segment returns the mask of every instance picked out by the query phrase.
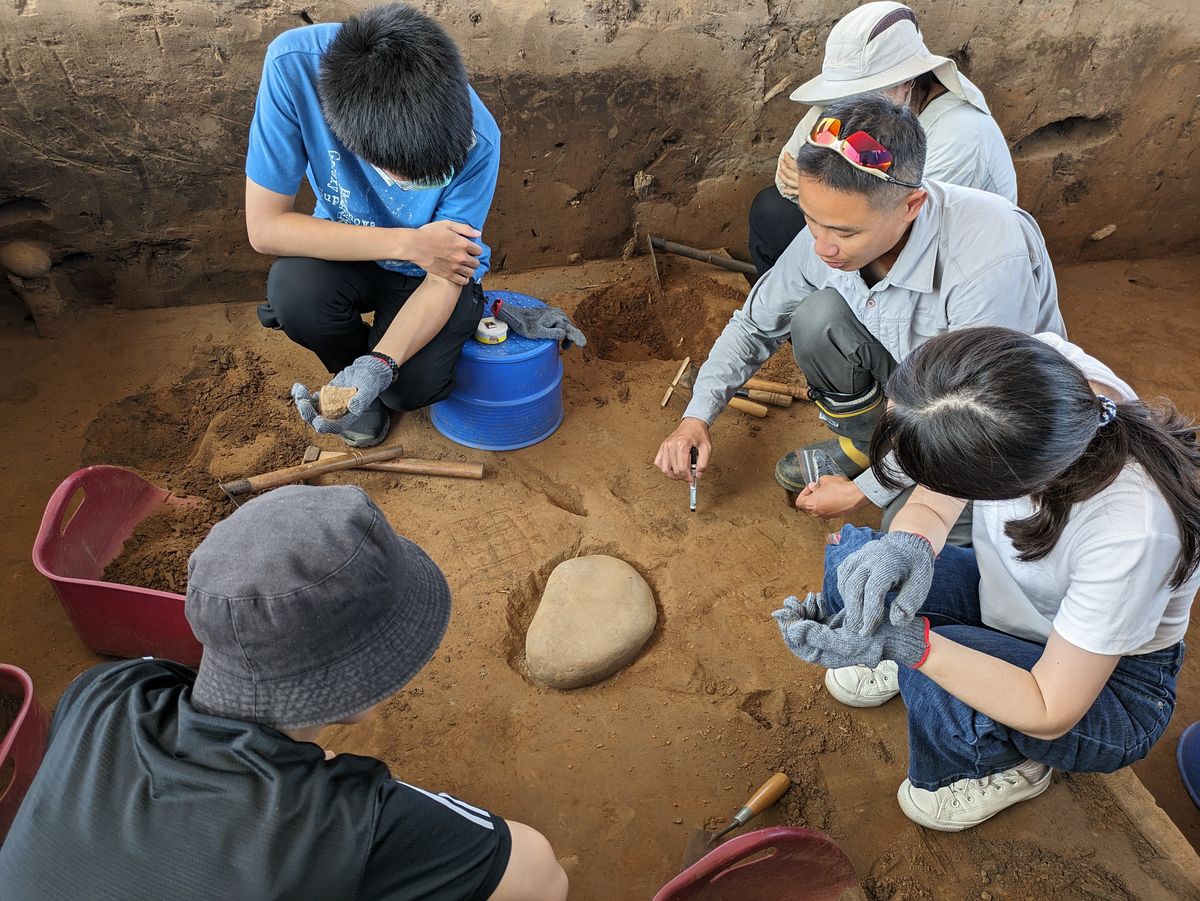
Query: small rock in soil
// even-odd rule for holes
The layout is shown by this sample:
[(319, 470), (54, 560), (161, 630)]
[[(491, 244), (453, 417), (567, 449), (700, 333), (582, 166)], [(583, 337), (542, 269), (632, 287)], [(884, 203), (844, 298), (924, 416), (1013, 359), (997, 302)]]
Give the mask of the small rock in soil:
[(593, 684), (615, 673), (634, 659), (652, 634), (657, 620), (657, 611), (652, 591), (645, 581), (629, 564), (611, 556), (593, 555), (567, 560), (552, 571), (526, 637), (526, 657), (531, 676), (553, 688), (570, 689)]

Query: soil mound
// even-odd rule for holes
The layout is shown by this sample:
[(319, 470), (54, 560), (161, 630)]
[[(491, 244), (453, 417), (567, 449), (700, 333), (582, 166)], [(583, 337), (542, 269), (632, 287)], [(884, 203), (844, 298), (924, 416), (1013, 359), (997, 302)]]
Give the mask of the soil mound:
[(141, 522), (104, 575), (108, 581), (181, 593), (186, 589), (187, 559), (215, 522), (232, 513), (235, 504), (220, 490), (218, 482), (300, 463), (300, 453), (310, 438), (286, 394), (271, 389), (270, 380), (274, 373), (262, 356), (248, 350), (202, 344), (186, 372), (174, 384), (133, 394), (103, 408), (86, 430), (82, 461), (85, 465), (108, 464), (131, 467), (156, 484), (196, 500), (188, 504), (171, 504)]

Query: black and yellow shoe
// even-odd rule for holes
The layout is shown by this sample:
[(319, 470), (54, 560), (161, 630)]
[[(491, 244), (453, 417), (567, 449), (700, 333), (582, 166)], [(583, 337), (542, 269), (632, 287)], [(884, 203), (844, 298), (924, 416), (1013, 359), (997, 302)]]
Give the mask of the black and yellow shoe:
[(829, 475), (845, 476), (852, 479), (867, 469), (842, 452), (839, 440), (834, 439), (809, 445), (786, 454), (776, 463), (775, 476), (778, 483), (786, 489), (799, 492), (822, 476)]
[(810, 482), (819, 481), (821, 476), (842, 476), (853, 479), (868, 467), (859, 463), (855, 457), (865, 459), (864, 455), (851, 445), (856, 457), (849, 456), (842, 447), (842, 442), (848, 439), (834, 439), (812, 444), (786, 454), (778, 461), (775, 470), (775, 478), (787, 493), (789, 507), (794, 506), (796, 497)]

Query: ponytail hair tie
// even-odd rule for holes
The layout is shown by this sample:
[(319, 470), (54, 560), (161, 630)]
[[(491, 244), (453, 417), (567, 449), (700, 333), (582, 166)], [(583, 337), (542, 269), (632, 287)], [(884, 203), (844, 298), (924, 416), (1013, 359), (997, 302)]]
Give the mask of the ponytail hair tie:
[(1101, 409), (1099, 425), (1101, 428), (1113, 422), (1117, 415), (1117, 406), (1115, 402), (1107, 396), (1101, 395), (1096, 396), (1101, 405)]

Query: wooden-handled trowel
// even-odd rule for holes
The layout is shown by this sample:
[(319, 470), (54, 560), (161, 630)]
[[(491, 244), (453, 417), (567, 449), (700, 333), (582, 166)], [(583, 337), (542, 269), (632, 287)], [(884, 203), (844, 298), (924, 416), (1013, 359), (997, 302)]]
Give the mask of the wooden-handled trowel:
[(777, 802), (790, 787), (790, 778), (782, 772), (773, 775), (760, 787), (733, 816), (728, 824), (713, 834), (701, 828), (692, 832), (682, 858), (684, 870), (707, 854), (719, 839), (735, 829), (739, 828)]

